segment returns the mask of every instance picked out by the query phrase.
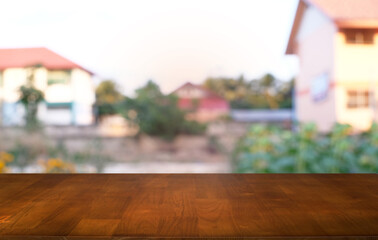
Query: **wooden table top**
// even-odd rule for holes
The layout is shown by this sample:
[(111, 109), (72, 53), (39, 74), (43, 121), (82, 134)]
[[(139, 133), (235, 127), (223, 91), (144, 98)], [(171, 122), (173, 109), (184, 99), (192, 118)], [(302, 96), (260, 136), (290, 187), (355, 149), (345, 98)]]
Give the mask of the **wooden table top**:
[(54, 174), (0, 174), (0, 239), (109, 239), (152, 238), (209, 238), (214, 237), (221, 238), (232, 237), (264, 239), (285, 239), (289, 238), (304, 239), (338, 238), (344, 236), (353, 238), (378, 239), (378, 175), (358, 174), (344, 175), (266, 174)]

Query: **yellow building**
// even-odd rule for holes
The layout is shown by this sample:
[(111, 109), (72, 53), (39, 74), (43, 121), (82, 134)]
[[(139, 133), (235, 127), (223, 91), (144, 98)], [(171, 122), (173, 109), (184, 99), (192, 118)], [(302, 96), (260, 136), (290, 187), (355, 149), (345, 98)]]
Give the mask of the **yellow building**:
[(300, 61), (300, 71), (296, 81), (296, 89), (295, 103), (297, 119), (301, 122), (315, 122), (321, 131), (328, 131), (335, 122), (350, 124), (357, 130), (367, 130), (373, 122), (378, 120), (378, 26), (378, 0), (300, 0), (297, 10), (286, 52), (286, 54), (296, 54)]

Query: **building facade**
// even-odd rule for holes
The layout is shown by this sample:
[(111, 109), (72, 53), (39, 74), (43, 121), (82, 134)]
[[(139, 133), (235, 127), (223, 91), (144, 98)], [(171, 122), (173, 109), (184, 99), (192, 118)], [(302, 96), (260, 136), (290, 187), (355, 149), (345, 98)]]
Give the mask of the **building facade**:
[(295, 83), (295, 103), (297, 120), (301, 122), (315, 122), (320, 130), (327, 131), (337, 122), (351, 125), (357, 130), (365, 130), (370, 128), (371, 124), (378, 119), (377, 107), (378, 99), (378, 0), (343, 0), (341, 4), (340, 0), (300, 0), (297, 10), (286, 52), (286, 54), (295, 54), (299, 57), (300, 71)]
[(229, 103), (224, 99), (213, 92), (201, 86), (190, 83), (186, 83), (177, 89), (172, 93), (178, 96), (178, 108), (188, 111), (187, 115), (188, 119), (195, 120), (201, 122), (207, 122), (216, 120), (220, 118), (229, 114), (230, 108)]
[(93, 74), (75, 63), (45, 48), (26, 48), (22, 49), (0, 49), (0, 121), (3, 126), (24, 125), (24, 108), (19, 101), (19, 88), (28, 82), (32, 76), (33, 85), (44, 93), (45, 101), (39, 104), (38, 111), (38, 119), (43, 123), (49, 125), (91, 125), (94, 121), (92, 107), (95, 101), (95, 92), (92, 78)]

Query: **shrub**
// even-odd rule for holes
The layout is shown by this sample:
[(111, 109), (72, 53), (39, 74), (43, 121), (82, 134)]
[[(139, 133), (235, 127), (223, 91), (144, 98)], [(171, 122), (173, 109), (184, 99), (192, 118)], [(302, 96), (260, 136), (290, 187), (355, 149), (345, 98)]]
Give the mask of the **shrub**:
[(177, 107), (177, 97), (173, 95), (163, 95), (160, 91), (159, 87), (151, 81), (142, 88), (136, 90), (137, 95), (136, 98), (127, 98), (118, 108), (119, 112), (128, 120), (138, 125), (140, 133), (144, 133), (148, 135), (162, 137), (163, 139), (170, 140), (174, 139), (179, 134), (202, 134), (206, 129), (206, 125), (193, 121), (188, 121), (185, 117), (186, 113)]
[(352, 135), (352, 128), (348, 125), (336, 124), (328, 135), (321, 135), (314, 124), (305, 124), (300, 126), (298, 132), (293, 132), (272, 127), (268, 127), (260, 125), (255, 125), (250, 128), (246, 136), (239, 141), (234, 151), (233, 158), (236, 172), (273, 173), (357, 173), (378, 172), (378, 129), (377, 125), (373, 125), (371, 129), (365, 133), (357, 135)]
[(28, 144), (23, 143), (19, 141), (18, 140), (15, 144), (8, 152), (13, 155), (14, 159), (10, 164), (11, 166), (15, 166), (20, 168), (22, 172), (25, 167), (34, 162), (37, 155), (38, 155), (38, 151), (35, 147)]
[(66, 162), (61, 159), (57, 158), (50, 158), (45, 162), (41, 162), (41, 163), (45, 170), (43, 170), (47, 173), (73, 173), (75, 172), (75, 168), (73, 164)]

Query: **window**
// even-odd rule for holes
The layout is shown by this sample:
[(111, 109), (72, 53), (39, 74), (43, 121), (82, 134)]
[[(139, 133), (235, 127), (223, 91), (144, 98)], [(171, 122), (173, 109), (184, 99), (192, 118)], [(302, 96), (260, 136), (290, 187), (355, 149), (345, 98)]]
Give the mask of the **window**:
[(374, 39), (375, 29), (345, 29), (344, 31), (346, 42), (350, 44), (372, 44), (374, 43)]
[(49, 85), (58, 84), (68, 84), (69, 82), (70, 76), (70, 72), (68, 71), (49, 71), (48, 74), (48, 80), (47, 84)]
[(368, 90), (349, 90), (347, 93), (347, 107), (350, 108), (368, 108), (369, 106), (370, 98), (370, 94)]
[(69, 103), (46, 103), (47, 109), (50, 110), (70, 110), (72, 107), (72, 103), (68, 102)]
[(327, 73), (325, 73), (315, 77), (311, 82), (311, 88), (310, 90), (313, 101), (318, 102), (326, 99), (328, 93), (329, 87), (329, 77)]

